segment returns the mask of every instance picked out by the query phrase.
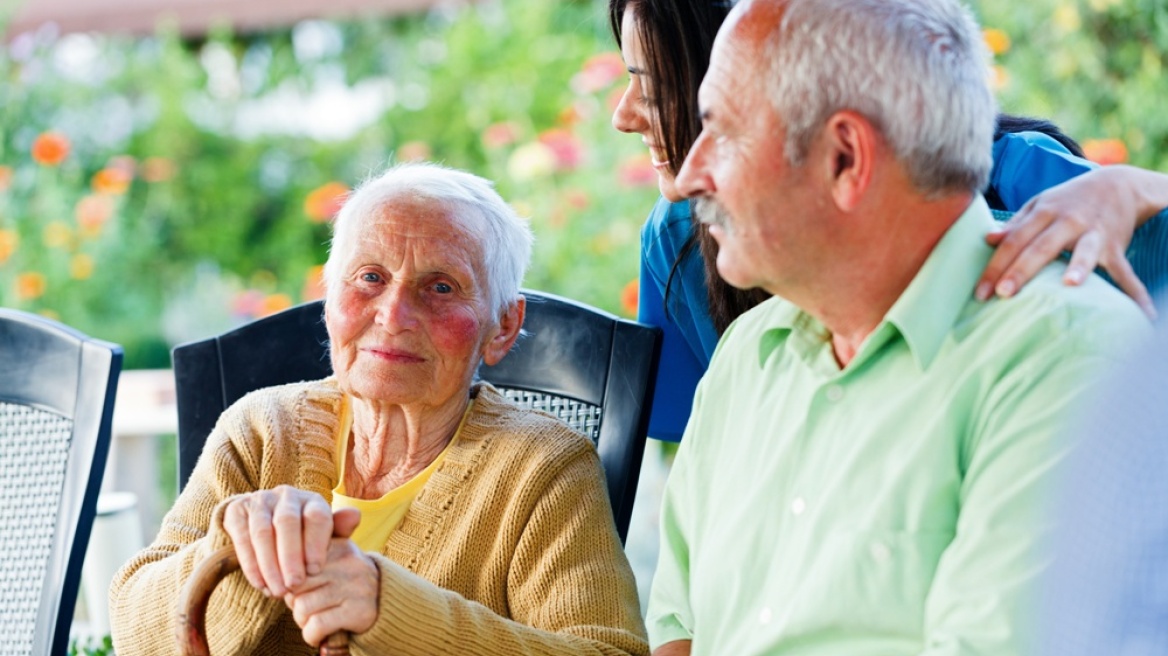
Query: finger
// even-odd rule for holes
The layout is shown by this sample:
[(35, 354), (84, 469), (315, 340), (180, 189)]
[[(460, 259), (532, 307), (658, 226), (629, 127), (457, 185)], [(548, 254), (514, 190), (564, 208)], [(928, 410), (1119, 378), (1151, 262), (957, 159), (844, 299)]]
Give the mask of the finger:
[(1005, 232), (1003, 237), (998, 241), (997, 248), (983, 272), (975, 291), (975, 297), (979, 300), (987, 300), (1003, 281), (1004, 274), (1012, 267), (1019, 256), (1032, 241), (1039, 237), (1051, 222), (1051, 217), (1043, 212), (1032, 212), (1027, 210), (1033, 206), (1029, 203), (1012, 220), (1013, 225)]
[(1147, 288), (1135, 273), (1126, 257), (1120, 257), (1112, 264), (1105, 268), (1115, 283), (1136, 302), (1151, 320), (1156, 320), (1157, 312)]
[(231, 538), (241, 570), (250, 585), (259, 590), (265, 590), (265, 583), (257, 562), (254, 550), (251, 543), (251, 537), (249, 529), (249, 518), (246, 497), (231, 502), (225, 510), (223, 524), (225, 530)]
[(283, 596), (285, 589), (277, 555), (272, 510), (274, 502), (270, 493), (254, 493), (249, 499), (248, 507), (249, 517), (249, 533), (257, 564), (264, 583), (262, 588), (269, 596)]
[(355, 508), (342, 508), (334, 513), (333, 518), (333, 537), (340, 538), (350, 538), (358, 526), (361, 520), (361, 514), (359, 510)]
[(991, 246), (996, 247), (1002, 242), (1009, 233), (1007, 230), (996, 230), (986, 234), (985, 239), (986, 243)]
[(1066, 271), (1063, 277), (1064, 282), (1069, 285), (1080, 285), (1095, 268), (1099, 262), (1099, 258), (1103, 243), (1102, 236), (1099, 232), (1092, 230), (1083, 235), (1075, 245)]
[[(285, 588), (294, 588), (302, 584), (305, 578), (305, 559), (304, 534), (302, 526), (303, 501), (293, 488), (283, 488), (279, 489), (279, 499), (273, 513), (273, 525), (275, 529), (275, 540), (282, 581)], [(273, 593), (283, 595), (283, 591)]]
[(314, 577), (321, 572), (327, 557), (329, 542), (334, 532), (333, 513), (327, 502), (318, 495), (314, 495), (306, 501), (303, 512), (304, 550), (304, 558), (307, 574)]
[(1073, 243), (1069, 227), (1064, 224), (1055, 224), (1031, 240), (1021, 251), (1003, 274), (995, 287), (995, 291), (1000, 297), (1007, 298), (1012, 296), (1035, 276), (1040, 271), (1058, 257), (1065, 247)]

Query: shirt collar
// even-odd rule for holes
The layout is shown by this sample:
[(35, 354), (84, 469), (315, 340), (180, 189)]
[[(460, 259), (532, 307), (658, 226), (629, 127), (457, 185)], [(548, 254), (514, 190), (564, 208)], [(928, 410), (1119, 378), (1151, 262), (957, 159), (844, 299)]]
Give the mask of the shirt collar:
[(927, 369), (953, 328), (966, 305), (972, 300), (976, 283), (994, 251), (985, 242), (985, 235), (996, 226), (983, 198), (978, 194), (966, 210), (942, 237), (912, 281), (886, 315), (884, 323), (893, 325), (904, 338), (921, 369)]
[[(942, 237), (916, 275), (857, 354), (857, 361), (867, 357), (886, 340), (890, 326), (902, 335), (920, 368), (927, 369), (956, 323), (964, 308), (972, 299), (975, 286), (993, 251), (985, 242), (984, 236), (996, 227), (991, 212), (981, 196), (977, 195), (966, 210)], [(765, 302), (772, 305), (767, 322), (768, 326), (759, 343), (759, 363), (762, 367), (775, 348), (784, 343), (790, 332), (807, 333), (810, 340), (822, 339), (825, 330), (820, 323), (793, 304), (777, 297)]]

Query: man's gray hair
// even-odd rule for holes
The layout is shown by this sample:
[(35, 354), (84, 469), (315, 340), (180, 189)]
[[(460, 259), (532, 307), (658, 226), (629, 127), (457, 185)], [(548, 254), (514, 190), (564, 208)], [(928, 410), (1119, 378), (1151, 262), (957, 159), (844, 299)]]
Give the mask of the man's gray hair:
[(987, 185), (992, 164), (991, 146), (996, 123), (997, 105), (990, 87), (989, 53), (977, 24), (970, 12), (955, 0), (788, 0), (780, 29), (772, 33), (763, 47), (764, 60), (771, 63), (768, 80), (770, 98), (787, 127), (785, 155), (794, 166), (803, 163), (814, 135), (834, 112), (851, 109), (866, 117), (881, 132), (919, 191), (932, 195), (955, 191), (979, 191)]
[(478, 211), (457, 212), (460, 221), (468, 227), (483, 219), (485, 240), (482, 246), (489, 300), (496, 313), (501, 313), (519, 298), (522, 281), (530, 262), (533, 236), (527, 221), (519, 216), (499, 195), (490, 181), (467, 172), (431, 163), (412, 162), (398, 164), (365, 181), (349, 195), (333, 224), (333, 235), (329, 257), (324, 267), (324, 279), (329, 287), (339, 279), (338, 262), (334, 260), (339, 245), (346, 242), (354, 224), (376, 216), (384, 205), (402, 196)]

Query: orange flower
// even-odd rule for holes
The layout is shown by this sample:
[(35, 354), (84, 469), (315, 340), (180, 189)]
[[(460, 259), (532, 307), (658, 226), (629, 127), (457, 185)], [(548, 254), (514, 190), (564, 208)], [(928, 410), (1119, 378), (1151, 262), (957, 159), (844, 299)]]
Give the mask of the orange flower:
[(422, 161), (430, 159), (432, 155), (430, 146), (426, 142), (420, 141), (410, 141), (400, 145), (396, 152), (396, 159), (400, 162), (411, 162)]
[(18, 299), (25, 300), (32, 300), (38, 298), (44, 294), (46, 287), (46, 280), (43, 274), (36, 272), (25, 272), (18, 275), (15, 280), (15, 292)]
[(639, 297), (639, 279), (633, 279), (626, 284), (622, 290), (620, 300), (622, 308), (628, 316), (637, 316)]
[(94, 262), (92, 257), (87, 254), (79, 253), (72, 257), (70, 263), (70, 274), (73, 279), (78, 280), (86, 280), (92, 276), (94, 269)]
[(19, 236), (17, 232), (10, 230), (0, 230), (0, 264), (6, 262), (16, 250), (19, 243)]
[(1118, 139), (1088, 139), (1082, 145), (1083, 151), (1088, 159), (1101, 165), (1109, 165), (1127, 163), (1129, 156), (1126, 145)]
[(99, 233), (102, 227), (113, 215), (114, 201), (108, 196), (90, 194), (79, 200), (75, 208), (75, 217), (85, 237), (94, 237)]
[(65, 160), (69, 153), (71, 145), (68, 139), (64, 134), (53, 131), (41, 133), (34, 141), (31, 150), (31, 155), (34, 161), (41, 165), (50, 166), (58, 165)]
[(307, 302), (324, 298), (326, 289), (323, 278), (323, 265), (316, 265), (309, 268), (306, 273), (304, 282), (301, 293), (302, 301)]
[(322, 185), (309, 193), (304, 204), (305, 213), (313, 223), (323, 223), (332, 219), (341, 208), (350, 189), (344, 184), (334, 181)]
[(7, 166), (0, 166), (0, 192), (6, 191), (10, 188), (13, 175), (13, 171), (11, 167)]
[(1008, 71), (1003, 67), (999, 65), (993, 65), (991, 68), (991, 77), (990, 81), (991, 87), (995, 90), (999, 90), (1003, 89), (1009, 84), (1010, 78)]
[(91, 184), (94, 191), (99, 194), (112, 195), (120, 195), (125, 193), (128, 189), (132, 178), (131, 174), (122, 168), (108, 167), (97, 172), (93, 177)]
[(571, 188), (564, 191), (563, 198), (567, 205), (576, 210), (583, 210), (588, 208), (591, 203), (591, 199), (585, 190), (578, 188)]
[(1011, 40), (1007, 33), (999, 29), (993, 28), (987, 28), (983, 30), (983, 38), (987, 46), (995, 56), (1003, 54), (1009, 50), (1011, 46)]
[(266, 296), (260, 304), (258, 312), (260, 317), (271, 315), (288, 308), (292, 306), (292, 300), (288, 295), (281, 293), (277, 293)]
[(150, 157), (142, 162), (142, 176), (145, 181), (151, 183), (162, 182), (173, 178), (176, 172), (176, 166), (172, 160), (164, 157)]

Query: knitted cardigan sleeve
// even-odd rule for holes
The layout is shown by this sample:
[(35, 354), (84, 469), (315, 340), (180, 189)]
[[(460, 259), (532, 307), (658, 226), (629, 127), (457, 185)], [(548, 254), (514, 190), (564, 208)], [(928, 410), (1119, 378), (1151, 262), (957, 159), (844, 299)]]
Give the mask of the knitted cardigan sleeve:
[[(590, 443), (579, 444), (544, 471), (542, 482), (526, 481), (522, 487), (533, 497), (530, 513), (512, 557), (507, 583), (510, 618), (423, 579), (388, 558), (375, 556), (381, 573), (380, 619), (370, 631), (353, 638), (357, 653), (415, 655), (620, 655), (649, 653), (632, 574), (616, 534), (600, 462)], [(507, 484), (500, 483), (499, 494), (507, 494)]]
[[(181, 495), (164, 519), (157, 538), (118, 572), (110, 588), (110, 616), (115, 647), (119, 656), (178, 654), (175, 633), (178, 594), (196, 565), (219, 548), (231, 542), (221, 525), (225, 504), (232, 496), (285, 483), (294, 485), (305, 475), (297, 472), (297, 460), (291, 453), (275, 459), (272, 452), (282, 448), (278, 435), (305, 428), (304, 410), (281, 407), (279, 390), (265, 390), (244, 399), (226, 411), (208, 439), (205, 450)], [(239, 572), (224, 579), (217, 588), (207, 611), (206, 630), (212, 654), (242, 654), (289, 653), (265, 639), (286, 607), (281, 599), (268, 599), (248, 584)]]

